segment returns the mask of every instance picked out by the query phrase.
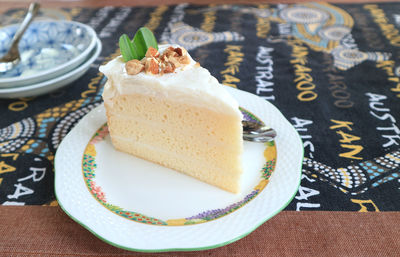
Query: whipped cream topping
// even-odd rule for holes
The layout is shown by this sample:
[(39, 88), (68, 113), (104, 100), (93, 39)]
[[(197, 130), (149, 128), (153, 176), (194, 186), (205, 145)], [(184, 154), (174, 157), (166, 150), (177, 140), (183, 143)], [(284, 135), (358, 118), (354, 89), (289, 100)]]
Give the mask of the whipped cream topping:
[[(117, 57), (106, 64), (100, 67), (100, 71), (105, 74), (108, 80), (104, 88), (103, 97), (104, 101), (111, 103), (113, 98), (116, 94), (123, 95), (136, 94), (134, 93), (145, 94), (160, 97), (174, 98), (175, 101), (186, 102), (197, 106), (214, 110), (220, 112), (224, 112), (242, 116), (237, 102), (224, 88), (224, 86), (219, 83), (216, 78), (211, 75), (208, 70), (198, 65), (188, 54), (190, 60), (190, 64), (177, 68), (174, 73), (156, 74), (156, 75), (144, 72), (134, 75), (127, 74), (122, 56)], [(159, 51), (161, 55), (170, 45), (159, 45)], [(180, 46), (172, 45), (174, 48)]]

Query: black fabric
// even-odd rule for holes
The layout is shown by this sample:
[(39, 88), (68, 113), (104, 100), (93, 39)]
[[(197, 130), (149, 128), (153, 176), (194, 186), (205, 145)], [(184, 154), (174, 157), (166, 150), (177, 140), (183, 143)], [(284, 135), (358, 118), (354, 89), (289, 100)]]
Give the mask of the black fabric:
[[(130, 8), (107, 7), (98, 9), (88, 9), (78, 8), (42, 11), (41, 15), (54, 18), (75, 20), (93, 26), (103, 44), (102, 54), (83, 77), (58, 91), (38, 97), (0, 100), (0, 204), (51, 204), (54, 199), (52, 172), (46, 172), (42, 178), (38, 172), (28, 181), (23, 179), (32, 174), (32, 168), (38, 163), (48, 171), (51, 167), (57, 147), (61, 140), (80, 118), (101, 102), (101, 94), (105, 79), (98, 71), (98, 66), (118, 54), (118, 37), (123, 33), (133, 36), (138, 27), (146, 26), (153, 30), (159, 42), (177, 43), (186, 47), (194, 58), (222, 83), (259, 95), (277, 106), (298, 131), (304, 143), (303, 175), (299, 192), (286, 209), (295, 210), (400, 211), (400, 130), (397, 125), (400, 118), (400, 58), (400, 3), (368, 4), (342, 4), (311, 3), (295, 5), (221, 5), (199, 6), (189, 5)], [(1, 25), (14, 23), (20, 20), (23, 13), (20, 9), (14, 9), (0, 16)], [(18, 183), (32, 190), (23, 191)], [(34, 178), (41, 179), (35, 184)], [(16, 198), (16, 189), (20, 194)]]

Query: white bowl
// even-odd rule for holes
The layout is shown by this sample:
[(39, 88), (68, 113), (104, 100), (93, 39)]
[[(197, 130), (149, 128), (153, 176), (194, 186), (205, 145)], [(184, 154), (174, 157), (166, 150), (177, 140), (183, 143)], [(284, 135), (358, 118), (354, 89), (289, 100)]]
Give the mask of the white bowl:
[[(12, 88), (29, 85), (49, 80), (66, 73), (77, 67), (85, 61), (96, 45), (97, 37), (95, 31), (90, 27), (84, 24), (72, 21), (36, 21), (31, 24), (21, 39), (19, 46), (21, 57), (21, 61), (16, 67), (9, 71), (4, 73), (0, 73), (0, 88)], [(0, 56), (6, 53), (10, 46), (11, 40), (20, 25), (11, 25), (0, 29)]]
[(88, 54), (88, 58), (78, 67), (62, 75), (52, 79), (42, 82), (25, 86), (16, 87), (8, 88), (0, 88), (0, 98), (11, 98), (28, 97), (35, 96), (51, 92), (61, 88), (73, 82), (79, 78), (89, 69), (91, 64), (96, 60), (99, 55), (101, 51), (102, 47), (101, 41), (96, 37), (96, 47)]

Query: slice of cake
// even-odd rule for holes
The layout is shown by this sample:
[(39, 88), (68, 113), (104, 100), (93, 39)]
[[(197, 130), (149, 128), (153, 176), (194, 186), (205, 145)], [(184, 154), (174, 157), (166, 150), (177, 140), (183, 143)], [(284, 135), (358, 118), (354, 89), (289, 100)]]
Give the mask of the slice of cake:
[(184, 48), (176, 46), (163, 45), (157, 50), (150, 47), (142, 60), (132, 60), (125, 62), (121, 55), (99, 69), (109, 78), (104, 89), (103, 96), (111, 139), (113, 144), (116, 149), (156, 163), (194, 177), (205, 182), (235, 193), (239, 192), (240, 179), (242, 172), (242, 154), (243, 150), (242, 129), (242, 116), (237, 102), (211, 74), (192, 59)]

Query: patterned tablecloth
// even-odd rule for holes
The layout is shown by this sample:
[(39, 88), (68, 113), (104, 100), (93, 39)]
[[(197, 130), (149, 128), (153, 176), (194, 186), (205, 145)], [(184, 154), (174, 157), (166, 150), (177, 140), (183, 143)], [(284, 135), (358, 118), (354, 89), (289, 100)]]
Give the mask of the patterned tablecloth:
[[(118, 55), (117, 39), (121, 33), (128, 33), (131, 37), (139, 27), (146, 26), (153, 30), (159, 42), (177, 43), (188, 49), (193, 58), (197, 60), (224, 84), (256, 94), (276, 105), (298, 131), (304, 144), (303, 174), (300, 189), (286, 210), (371, 211), (400, 211), (400, 131), (398, 124), (400, 117), (400, 3), (370, 4), (347, 4), (309, 3), (293, 5), (216, 5), (202, 6), (186, 5), (132, 8), (122, 7), (51, 9), (42, 8), (40, 16), (58, 19), (70, 19), (90, 25), (95, 29), (103, 44), (103, 50), (100, 56), (83, 77), (62, 90), (38, 97), (14, 99), (0, 99), (0, 205), (55, 205), (53, 161), (55, 152), (62, 139), (82, 117), (102, 101), (101, 95), (105, 79), (98, 69), (99, 65)], [(25, 11), (15, 8), (0, 16), (1, 26), (20, 21)]]

